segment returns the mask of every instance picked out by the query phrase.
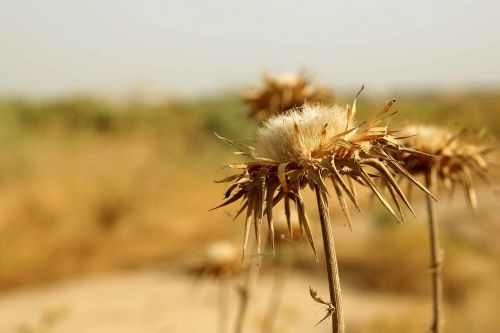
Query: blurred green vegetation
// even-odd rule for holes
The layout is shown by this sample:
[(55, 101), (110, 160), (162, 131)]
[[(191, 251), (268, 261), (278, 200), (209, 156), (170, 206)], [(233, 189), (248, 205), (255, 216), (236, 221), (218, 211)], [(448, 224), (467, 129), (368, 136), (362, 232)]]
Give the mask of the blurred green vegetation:
[[(237, 94), (226, 93), (217, 95), (190, 99), (177, 98), (156, 103), (120, 103), (83, 95), (48, 99), (0, 98), (0, 114), (2, 118), (0, 125), (0, 134), (4, 136), (8, 133), (16, 132), (20, 134), (32, 131), (55, 130), (63, 130), (68, 135), (74, 135), (76, 131), (85, 131), (103, 134), (119, 134), (142, 130), (163, 134), (187, 136), (212, 135), (215, 131), (226, 137), (250, 139), (253, 135), (255, 124), (247, 118), (247, 109)], [(465, 94), (461, 93), (436, 93), (404, 94), (397, 96), (362, 96), (358, 103), (358, 120), (368, 119), (382, 109), (386, 100), (396, 97), (398, 101), (395, 108), (400, 113), (387, 120), (397, 125), (412, 122), (423, 122), (443, 124), (460, 128), (464, 127), (478, 129), (485, 127), (492, 133), (496, 134), (500, 133), (500, 91), (479, 91)], [(337, 100), (341, 103), (351, 103), (351, 98), (344, 94)]]
[(189, 100), (185, 99), (176, 99), (155, 103), (125, 103), (113, 102), (87, 96), (76, 96), (42, 100), (15, 98), (6, 98), (0, 99), (0, 114), (2, 118), (0, 128), (4, 134), (16, 131), (21, 134), (25, 132), (49, 130), (65, 131), (66, 135), (74, 135), (76, 131), (91, 132), (101, 134), (120, 134), (143, 130), (159, 134), (193, 135), (206, 134), (211, 134), (215, 131), (223, 132), (228, 136), (250, 135), (252, 124), (246, 117), (245, 108), (240, 102), (237, 96), (231, 95), (222, 95), (215, 97), (209, 97)]
[(450, 129), (459, 129), (466, 128), (472, 130), (479, 130), (485, 128), (492, 134), (497, 135), (500, 133), (500, 91), (473, 91), (466, 93), (430, 93), (404, 94), (388, 96), (376, 96), (369, 98), (361, 98), (359, 102), (359, 117), (362, 119), (368, 119), (372, 113), (382, 109), (385, 101), (395, 97), (398, 100), (393, 109), (400, 111), (394, 116), (388, 121), (397, 125), (403, 125), (418, 122), (440, 125), (450, 127)]

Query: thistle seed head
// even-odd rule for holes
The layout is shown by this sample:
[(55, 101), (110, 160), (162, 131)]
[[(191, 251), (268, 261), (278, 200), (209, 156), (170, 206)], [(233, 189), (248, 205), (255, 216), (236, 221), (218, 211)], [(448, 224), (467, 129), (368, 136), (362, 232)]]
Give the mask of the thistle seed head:
[[(325, 138), (332, 138), (346, 130), (348, 113), (347, 106), (336, 105), (332, 106), (312, 105), (306, 104), (301, 107), (270, 118), (257, 130), (256, 139), (256, 155), (279, 162), (296, 161), (307, 158), (324, 148)], [(347, 140), (355, 134), (355, 130), (345, 135), (343, 138)]]
[(250, 116), (263, 120), (273, 116), (301, 106), (306, 102), (311, 103), (329, 103), (333, 102), (333, 97), (330, 91), (324, 87), (314, 84), (302, 74), (275, 76), (265, 72), (262, 77), (263, 81), (263, 87), (259, 89), (251, 89), (245, 93), (244, 100), (250, 108)]
[(405, 163), (405, 168), (413, 174), (428, 174), (435, 173), (447, 188), (451, 190), (457, 185), (464, 188), (469, 204), (472, 208), (476, 208), (477, 201), (473, 184), (473, 175), (477, 176), (490, 185), (492, 184), (489, 175), (489, 164), (485, 157), (491, 150), (463, 139), (461, 133), (454, 134), (446, 129), (434, 126), (416, 125), (405, 127), (402, 132), (406, 135), (411, 135), (402, 139), (401, 142), (404, 146), (424, 152), (430, 155), (415, 155), (403, 154), (398, 157)]

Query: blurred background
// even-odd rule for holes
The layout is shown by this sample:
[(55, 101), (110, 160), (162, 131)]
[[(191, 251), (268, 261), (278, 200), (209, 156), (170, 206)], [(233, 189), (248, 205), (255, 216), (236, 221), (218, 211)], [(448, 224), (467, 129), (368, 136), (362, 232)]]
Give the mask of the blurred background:
[[(223, 199), (224, 186), (212, 182), (232, 174), (219, 165), (240, 160), (214, 133), (251, 142), (257, 125), (240, 97), (247, 87), (259, 85), (263, 70), (278, 74), (305, 71), (311, 78), (331, 88), (339, 102), (351, 103), (359, 86), (367, 86), (358, 106), (360, 121), (380, 111), (388, 99), (397, 98), (399, 113), (389, 120), (393, 127), (420, 122), (441, 124), (456, 130), (465, 127), (475, 130), (486, 129), (489, 144), (496, 144), (500, 129), (500, 3), (496, 1), (423, 1), (408, 3), (387, 0), (369, 3), (282, 1), (235, 2), (227, 0), (203, 1), (14, 1), (0, 1), (0, 331), (20, 333), (71, 332), (219, 332), (222, 325), (233, 327), (239, 300), (238, 288), (245, 279), (244, 268), (223, 279), (201, 275), (209, 246), (219, 241), (234, 244), (239, 259), (243, 235), (243, 219), (231, 220), (237, 206), (207, 212)], [(364, 215), (355, 215), (352, 233), (335, 203), (331, 209), (345, 302), (346, 321), (349, 332), (425, 332), (431, 324), (428, 241), (424, 200), (417, 192), (412, 199), (420, 220), (410, 219), (400, 226), (368, 196), (361, 198)], [(461, 192), (450, 198), (442, 190), (438, 206), (445, 257), (446, 330), (450, 332), (499, 332), (500, 231), (498, 197), (478, 181), (479, 210), (471, 213)], [(304, 240), (284, 240), (286, 259), (266, 258), (251, 302), (245, 329), (252, 332), (328, 332), (329, 322), (313, 327), (324, 316), (324, 309), (309, 297), (310, 284), (326, 299), (328, 292), (322, 258), (318, 264)], [(318, 233), (317, 215), (312, 201), (308, 212)], [(272, 331), (268, 324), (269, 308), (275, 308)], [(276, 286), (282, 286), (282, 295), (276, 295)]]

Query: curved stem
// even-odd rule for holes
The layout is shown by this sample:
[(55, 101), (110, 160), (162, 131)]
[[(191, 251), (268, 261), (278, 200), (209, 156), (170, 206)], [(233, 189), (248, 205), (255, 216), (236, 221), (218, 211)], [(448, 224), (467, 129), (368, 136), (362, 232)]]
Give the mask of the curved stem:
[[(432, 333), (443, 333), (443, 285), (442, 276), (443, 252), (440, 246), (439, 235), (439, 230), (435, 212), (433, 208), (433, 200), (430, 196), (426, 196), (426, 200), (428, 213), (429, 233), (430, 238), (431, 268), (432, 295), (433, 307)], [(433, 169), (430, 172), (426, 174), (426, 186), (428, 190), (432, 192), (435, 181), (435, 173)]]
[(341, 333), (345, 332), (345, 328), (341, 295), (340, 282), (337, 262), (332, 229), (329, 215), (327, 205), (322, 195), (321, 190), (318, 185), (315, 185), (315, 189), (322, 230), (322, 232), (328, 279), (330, 295), (330, 301), (334, 307), (335, 310), (332, 316), (332, 333)]

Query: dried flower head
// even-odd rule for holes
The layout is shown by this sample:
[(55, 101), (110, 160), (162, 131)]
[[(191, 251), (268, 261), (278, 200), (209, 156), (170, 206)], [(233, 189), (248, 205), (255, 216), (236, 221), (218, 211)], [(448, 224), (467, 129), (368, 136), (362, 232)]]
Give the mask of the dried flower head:
[[(324, 178), (330, 178), (337, 197), (349, 224), (350, 220), (346, 197), (359, 209), (354, 187), (354, 181), (371, 189), (381, 202), (398, 220), (402, 219), (402, 213), (398, 199), (402, 200), (411, 211), (411, 206), (394, 178), (396, 171), (401, 173), (424, 191), (429, 192), (391, 156), (395, 152), (416, 153), (412, 150), (404, 148), (391, 136), (394, 132), (378, 125), (386, 117), (395, 101), (390, 101), (379, 115), (371, 121), (356, 126), (353, 119), (356, 107), (356, 99), (352, 106), (315, 106), (307, 105), (273, 117), (267, 121), (258, 129), (255, 149), (226, 139), (222, 139), (239, 149), (238, 154), (250, 157), (250, 162), (230, 164), (225, 167), (242, 170), (238, 173), (217, 182), (232, 182), (225, 194), (226, 201), (216, 208), (225, 206), (241, 199), (242, 205), (237, 215), (246, 209), (246, 218), (243, 251), (244, 257), (250, 229), (253, 220), (257, 242), (257, 250), (260, 255), (260, 238), (263, 218), (266, 214), (271, 241), (274, 237), (273, 209), (277, 203), (283, 201), (286, 216), (289, 226), (291, 204), (295, 205), (300, 225), (316, 255), (316, 249), (310, 225), (306, 213), (301, 191), (307, 186), (319, 191), (325, 202), (329, 192), (324, 182)], [(375, 183), (374, 178), (383, 178), (398, 212), (396, 212)]]
[(427, 153), (429, 155), (412, 155), (404, 153), (399, 155), (398, 158), (405, 162), (405, 168), (413, 174), (421, 174), (428, 175), (435, 173), (448, 189), (452, 189), (457, 185), (461, 186), (465, 191), (469, 203), (472, 208), (477, 208), (477, 201), (473, 185), (473, 175), (477, 175), (489, 184), (491, 184), (488, 174), (489, 165), (484, 156), (493, 149), (479, 146), (470, 142), (465, 142), (461, 139), (463, 132), (455, 134), (444, 128), (433, 126), (414, 125), (406, 127), (402, 132), (407, 135), (400, 140), (401, 144), (414, 149)]
[(241, 267), (236, 248), (233, 244), (225, 242), (219, 242), (210, 245), (206, 250), (205, 257), (203, 261), (195, 270), (198, 275), (203, 276), (210, 276), (214, 278), (222, 278), (230, 276), (237, 272)]
[(310, 104), (319, 103), (329, 103), (333, 102), (333, 97), (331, 93), (327, 88), (314, 84), (302, 74), (277, 76), (273, 76), (265, 72), (262, 77), (264, 86), (260, 89), (252, 89), (247, 92), (244, 97), (245, 102), (250, 106), (250, 116), (256, 117), (260, 119), (266, 119), (274, 115), (285, 112), (291, 109), (302, 106), (306, 102)]

